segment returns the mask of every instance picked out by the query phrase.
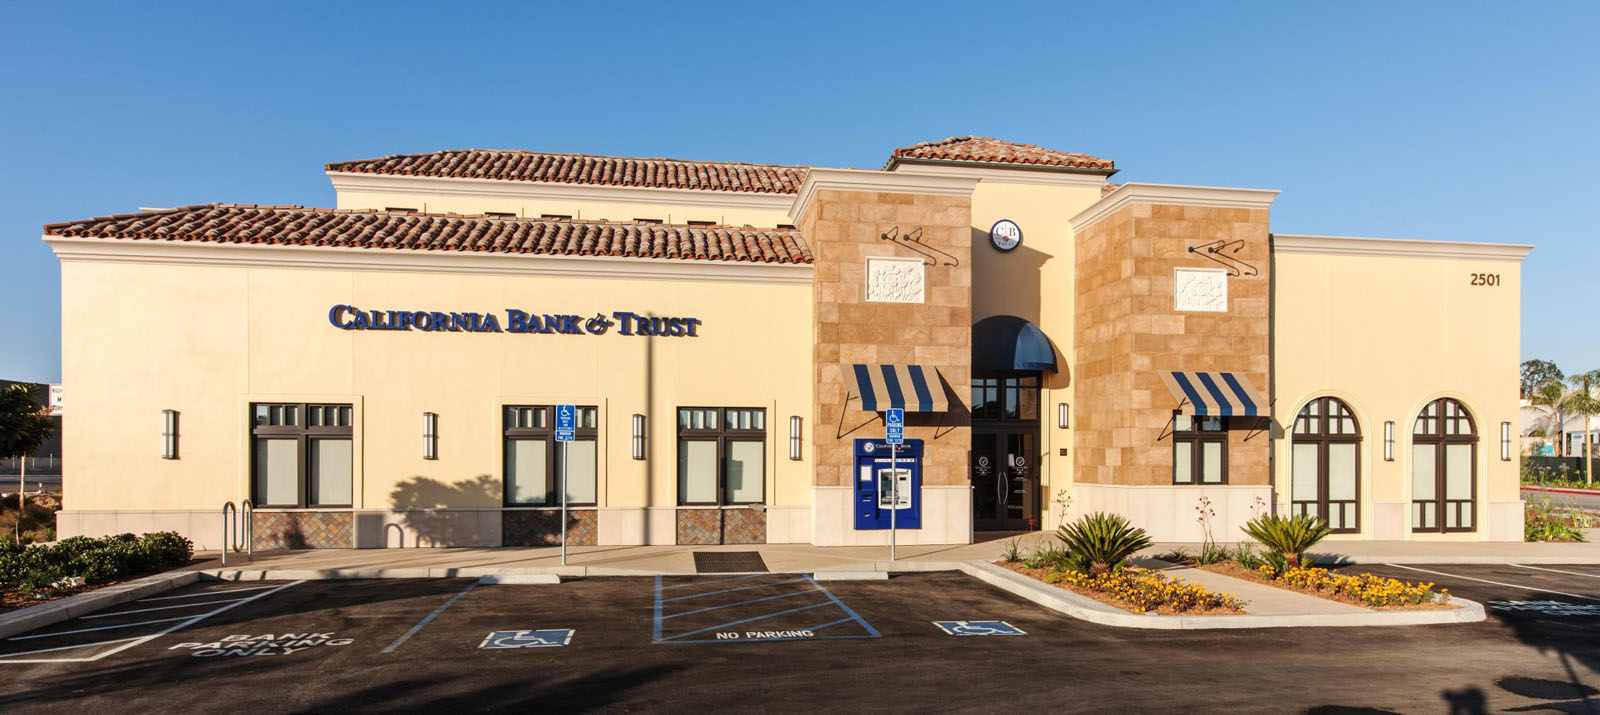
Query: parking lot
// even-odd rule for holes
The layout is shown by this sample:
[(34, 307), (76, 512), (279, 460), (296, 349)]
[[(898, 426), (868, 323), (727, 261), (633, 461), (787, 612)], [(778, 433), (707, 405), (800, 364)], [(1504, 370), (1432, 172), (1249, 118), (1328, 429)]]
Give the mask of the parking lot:
[(1492, 617), (1485, 623), (1440, 626), (1229, 631), (1159, 631), (1097, 627), (1033, 605), (957, 573), (904, 574), (885, 582), (818, 582), (802, 574), (582, 579), (556, 585), (486, 585), (451, 579), (231, 583), (205, 582), (0, 641), (0, 711), (21, 712), (58, 710), (307, 712), (540, 708), (544, 710), (810, 710), (850, 705), (879, 710), (989, 711), (1017, 707), (1109, 712), (1185, 709), (1202, 711), (1437, 712), (1456, 705), (1466, 712), (1523, 708), (1585, 713), (1600, 703), (1594, 688), (1600, 653), (1600, 572), (1596, 566), (1371, 566), (1364, 570), (1436, 582), (1465, 597), (1490, 603)]

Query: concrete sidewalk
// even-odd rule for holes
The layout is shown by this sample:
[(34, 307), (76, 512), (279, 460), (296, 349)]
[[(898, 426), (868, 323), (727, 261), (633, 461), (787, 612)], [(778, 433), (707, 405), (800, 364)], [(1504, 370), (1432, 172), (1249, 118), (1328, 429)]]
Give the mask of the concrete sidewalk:
[[(890, 563), (888, 547), (819, 547), (803, 544), (700, 546), (603, 546), (569, 547), (568, 568), (561, 567), (558, 547), (516, 548), (325, 549), (260, 553), (249, 563), (242, 554), (230, 554), (226, 571), (324, 571), (374, 574), (383, 571), (424, 576), (451, 571), (463, 576), (497, 573), (563, 572), (572, 575), (695, 574), (693, 552), (757, 551), (772, 572), (927, 570), (962, 562), (998, 560), (1014, 542), (1024, 556), (1041, 544), (1057, 544), (1053, 532), (1035, 532), (999, 537), (985, 535), (986, 540), (965, 546), (900, 546), (897, 561)], [(1311, 552), (1321, 562), (1418, 564), (1471, 563), (1600, 564), (1600, 543), (1548, 543), (1325, 541)], [(1150, 557), (1178, 550), (1196, 553), (1199, 545), (1164, 543), (1145, 549), (1140, 555)], [(215, 559), (196, 568), (214, 574), (224, 570)], [(1600, 530), (1589, 530), (1590, 539), (1600, 540)]]

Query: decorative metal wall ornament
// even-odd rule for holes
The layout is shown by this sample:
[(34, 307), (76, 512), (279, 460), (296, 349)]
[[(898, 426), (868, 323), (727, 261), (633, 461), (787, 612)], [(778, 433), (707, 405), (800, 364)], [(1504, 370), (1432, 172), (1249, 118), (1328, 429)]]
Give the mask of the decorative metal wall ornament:
[(1244, 248), (1245, 242), (1242, 238), (1231, 240), (1218, 240), (1187, 248), (1188, 252), (1213, 261), (1227, 268), (1233, 276), (1259, 276), (1259, 270), (1251, 264), (1233, 256)]
[(895, 226), (880, 235), (880, 239), (892, 242), (905, 247), (921, 255), (929, 266), (940, 265), (934, 254), (945, 257), (943, 265), (949, 267), (959, 266), (959, 260), (953, 255), (924, 243), (922, 239), (923, 227), (918, 227), (912, 231), (902, 235), (899, 227)]

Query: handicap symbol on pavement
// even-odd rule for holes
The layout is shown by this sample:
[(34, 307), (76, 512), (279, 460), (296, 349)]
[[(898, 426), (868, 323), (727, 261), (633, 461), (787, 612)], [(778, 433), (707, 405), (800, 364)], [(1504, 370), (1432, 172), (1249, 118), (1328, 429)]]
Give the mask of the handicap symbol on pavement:
[(540, 647), (557, 647), (569, 645), (574, 633), (573, 629), (541, 629), (539, 630), (512, 630), (491, 632), (480, 645), (480, 649), (533, 648)]
[(1003, 621), (934, 621), (935, 625), (949, 635), (960, 636), (984, 636), (995, 635), (1002, 636), (1027, 635), (1024, 631)]

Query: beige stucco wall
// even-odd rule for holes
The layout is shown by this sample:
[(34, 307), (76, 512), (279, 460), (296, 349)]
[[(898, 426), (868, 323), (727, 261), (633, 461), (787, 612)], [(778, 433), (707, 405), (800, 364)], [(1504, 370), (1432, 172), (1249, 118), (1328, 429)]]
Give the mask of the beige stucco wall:
[[(1044, 376), (1041, 398), (1040, 430), (1042, 529), (1056, 529), (1063, 505), (1056, 500), (1062, 490), (1070, 490), (1073, 481), (1072, 430), (1057, 426), (1056, 404), (1075, 404), (1071, 367), (1074, 359), (1073, 338), (1075, 307), (1074, 235), (1069, 219), (1099, 199), (1104, 177), (1087, 177), (1073, 182), (1050, 181), (1051, 175), (1043, 174), (1037, 184), (1022, 183), (1020, 178), (1007, 177), (1006, 181), (980, 180), (972, 195), (972, 240), (973, 323), (994, 315), (1014, 315), (1036, 323), (1053, 342), (1059, 373)], [(1022, 244), (1010, 252), (998, 252), (989, 241), (989, 228), (1003, 218), (1016, 222), (1023, 232)]]
[[(1344, 400), (1357, 415), (1363, 437), (1360, 449), (1361, 533), (1331, 538), (1370, 539), (1522, 540), (1522, 511), (1518, 493), (1519, 446), (1513, 442), (1511, 461), (1500, 459), (1500, 423), (1518, 423), (1518, 373), (1520, 338), (1520, 263), (1526, 247), (1292, 237), (1274, 237), (1274, 489), (1280, 512), (1288, 509), (1290, 477), (1289, 440), (1285, 436), (1299, 410), (1314, 397), (1331, 396)], [(1459, 399), (1472, 414), (1478, 433), (1478, 529), (1475, 533), (1413, 534), (1409, 523), (1411, 433), (1417, 413), (1430, 401), (1444, 396)], [(1394, 461), (1383, 461), (1383, 422), (1395, 422)], [(1473, 273), (1498, 274), (1498, 286), (1471, 286)]]
[[(785, 280), (741, 279), (729, 282), (613, 276), (478, 274), (404, 268), (402, 257), (383, 269), (274, 268), (269, 260), (247, 265), (190, 265), (62, 260), (63, 377), (76, 399), (64, 433), (75, 458), (67, 467), (65, 504), (80, 532), (112, 531), (112, 525), (82, 523), (100, 510), (211, 511), (249, 496), (248, 402), (337, 400), (355, 405), (355, 509), (387, 509), (401, 500), (455, 507), (501, 506), (501, 404), (595, 403), (600, 411), (599, 507), (673, 507), (676, 503), (675, 409), (679, 406), (762, 406), (768, 414), (767, 504), (806, 507), (811, 497), (810, 450), (800, 462), (788, 459), (788, 416), (811, 414), (810, 347), (811, 301), (810, 268), (776, 268)], [(504, 324), (506, 308), (590, 316), (618, 311), (701, 318), (700, 337), (625, 337), (615, 327), (605, 335), (351, 331), (331, 326), (327, 312), (338, 303), (362, 308), (494, 312)], [(181, 412), (180, 460), (161, 459), (161, 410)], [(636, 412), (648, 415), (648, 460), (630, 458), (630, 417)], [(422, 414), (439, 413), (439, 460), (421, 459)], [(507, 268), (535, 260), (508, 257)]]

